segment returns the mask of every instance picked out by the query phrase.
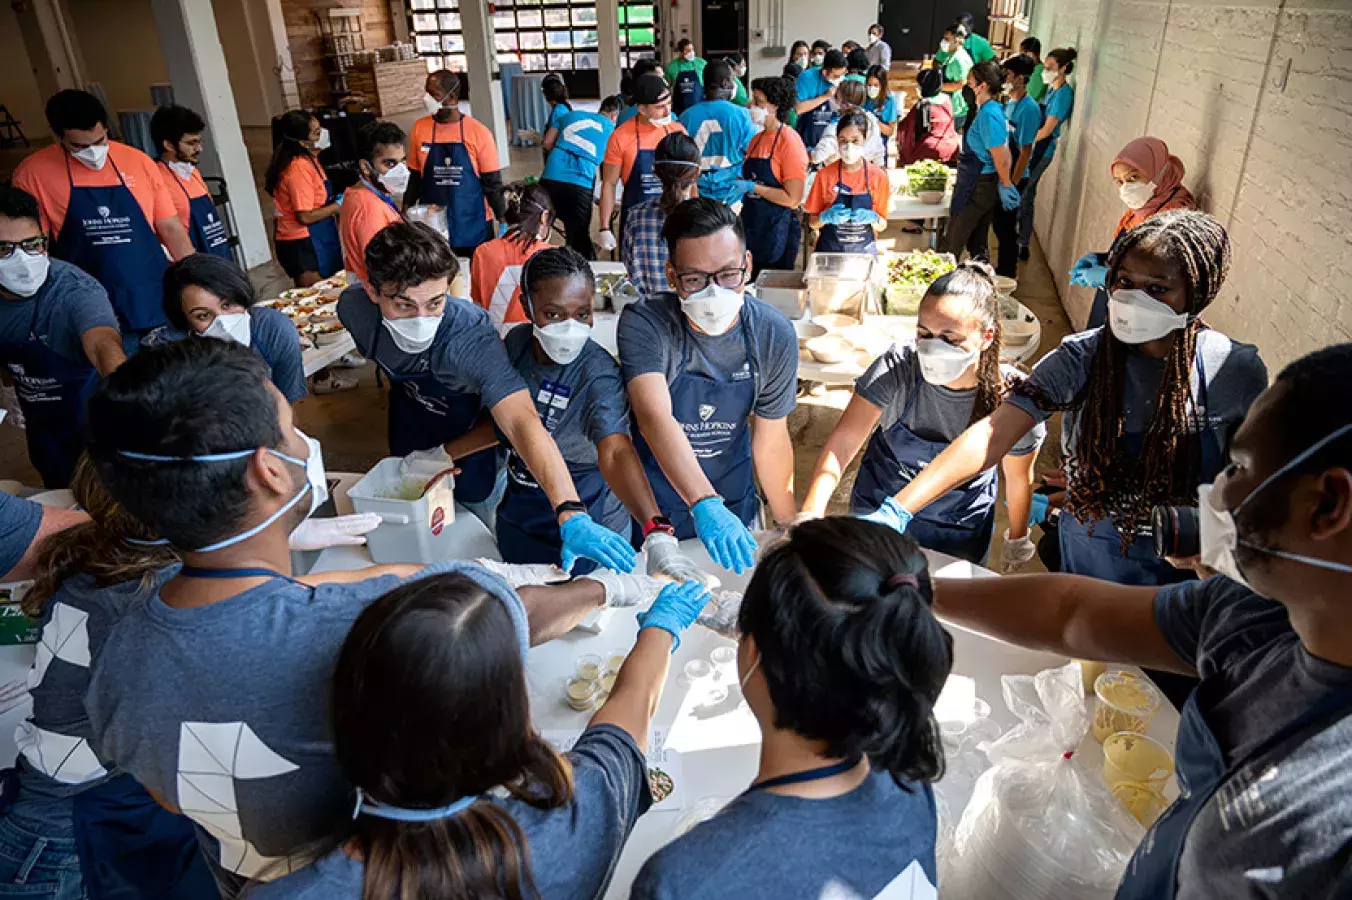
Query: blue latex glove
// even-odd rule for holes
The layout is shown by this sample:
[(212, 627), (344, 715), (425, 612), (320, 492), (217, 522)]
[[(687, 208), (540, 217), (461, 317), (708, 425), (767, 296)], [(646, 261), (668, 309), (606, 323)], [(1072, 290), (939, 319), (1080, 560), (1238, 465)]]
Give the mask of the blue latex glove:
[(667, 584), (657, 596), (649, 608), (636, 617), (640, 628), (658, 628), (668, 632), (673, 638), (672, 653), (679, 647), (681, 634), (695, 622), (698, 616), (710, 599), (710, 595), (704, 586), (697, 582)]
[(881, 524), (894, 529), (899, 533), (905, 533), (906, 529), (913, 518), (913, 514), (906, 510), (892, 497), (887, 497), (876, 511), (860, 517), (865, 520)]
[(1041, 525), (1046, 522), (1049, 505), (1049, 499), (1046, 494), (1038, 493), (1033, 493), (1030, 511), (1030, 525)]
[(1019, 207), (1021, 200), (1020, 194), (1017, 187), (1010, 185), (1001, 185), (998, 190), (1000, 201), (1004, 210), (1009, 211), (1013, 211)]
[(836, 225), (847, 224), (850, 220), (850, 215), (851, 211), (841, 206), (837, 205), (824, 210), (819, 216), (820, 221), (824, 224)]
[(739, 179), (734, 182), (734, 188), (733, 193), (737, 196), (744, 196), (753, 193), (757, 183), (753, 180), (747, 179)]
[(508, 230), (508, 226), (505, 222), (499, 223), (497, 233), (497, 237), (501, 238), (501, 237), (505, 236)]
[(708, 497), (696, 503), (692, 508), (696, 531), (705, 548), (715, 563), (740, 575), (754, 565), (757, 543), (745, 525), (732, 513), (728, 510), (721, 497)]
[(567, 519), (560, 527), (562, 540), (561, 567), (565, 572), (571, 572), (576, 560), (583, 557), (592, 559), (604, 567), (626, 573), (632, 571), (636, 562), (636, 553), (629, 543), (615, 532), (598, 524), (587, 513), (578, 513)]
[(849, 221), (854, 224), (865, 225), (872, 225), (881, 221), (876, 211), (870, 208), (857, 208), (849, 211)]
[(1093, 288), (1105, 288), (1107, 275), (1107, 267), (1100, 262), (1100, 255), (1096, 253), (1089, 253), (1080, 258), (1074, 265), (1070, 271), (1070, 284)]
[(345, 193), (346, 192), (338, 194), (334, 199), (334, 202), (341, 208), (343, 201)]

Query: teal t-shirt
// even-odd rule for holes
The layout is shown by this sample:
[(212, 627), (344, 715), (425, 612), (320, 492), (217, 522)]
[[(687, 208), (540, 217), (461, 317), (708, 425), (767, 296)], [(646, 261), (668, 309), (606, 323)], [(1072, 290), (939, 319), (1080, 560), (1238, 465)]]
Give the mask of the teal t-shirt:
[(992, 46), (986, 38), (973, 32), (965, 39), (964, 48), (972, 58), (973, 64), (978, 64), (996, 57)]
[(1008, 138), (1008, 127), (1002, 106), (997, 100), (988, 100), (977, 112), (968, 137), (972, 150), (982, 162), (981, 174), (992, 174), (996, 171), (990, 149), (999, 146), (1007, 146)]
[(558, 129), (559, 135), (546, 161), (542, 179), (571, 184), (587, 189), (592, 189), (597, 170), (603, 159), (608, 141), (615, 127), (607, 116), (582, 110), (570, 110), (555, 119), (551, 118), (550, 127)]
[(895, 98), (889, 91), (876, 100), (869, 99), (865, 102), (863, 108), (874, 115), (881, 122), (887, 124), (896, 123), (898, 116)]
[(1045, 111), (1047, 118), (1055, 117), (1058, 121), (1050, 136), (1050, 142), (1046, 152), (1049, 157), (1053, 153), (1062, 131), (1063, 127), (1073, 112), (1074, 98), (1074, 88), (1068, 83), (1061, 87), (1051, 91), (1046, 96)]

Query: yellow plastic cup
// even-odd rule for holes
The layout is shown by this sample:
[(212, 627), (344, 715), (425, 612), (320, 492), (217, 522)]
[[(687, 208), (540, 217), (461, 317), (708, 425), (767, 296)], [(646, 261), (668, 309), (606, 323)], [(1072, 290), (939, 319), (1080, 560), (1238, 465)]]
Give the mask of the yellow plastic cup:
[(1168, 802), (1163, 795), (1138, 784), (1127, 782), (1122, 782), (1112, 788), (1112, 793), (1143, 826), (1150, 828), (1168, 806)]
[(1128, 672), (1105, 672), (1095, 680), (1096, 705), (1092, 730), (1095, 739), (1102, 743), (1111, 735), (1120, 732), (1144, 733), (1162, 701), (1162, 694), (1146, 679)]
[(1174, 759), (1168, 749), (1150, 737), (1133, 732), (1119, 732), (1109, 736), (1104, 742), (1103, 778), (1110, 788), (1122, 783), (1135, 783), (1162, 794), (1169, 779), (1175, 772)]
[(1106, 671), (1106, 663), (1086, 660), (1077, 660), (1081, 670), (1083, 688), (1085, 695), (1093, 695), (1096, 679)]

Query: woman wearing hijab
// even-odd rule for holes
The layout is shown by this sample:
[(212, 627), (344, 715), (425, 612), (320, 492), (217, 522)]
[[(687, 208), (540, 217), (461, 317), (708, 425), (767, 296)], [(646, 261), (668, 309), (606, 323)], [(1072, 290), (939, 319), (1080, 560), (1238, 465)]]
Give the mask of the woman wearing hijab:
[(898, 154), (898, 166), (903, 168), (916, 162), (931, 159), (950, 163), (960, 151), (960, 137), (956, 129), (951, 106), (939, 99), (943, 82), (943, 75), (936, 68), (918, 71), (917, 78), (920, 98), (897, 126)]
[[(1117, 226), (1113, 240), (1162, 212), (1175, 209), (1196, 209), (1195, 198), (1181, 182), (1186, 173), (1183, 161), (1171, 155), (1165, 141), (1148, 136), (1132, 140), (1114, 158), (1110, 170), (1126, 209)], [(1087, 327), (1094, 328), (1105, 323), (1108, 305), (1108, 293), (1105, 289), (1107, 253), (1091, 252), (1080, 258), (1070, 272), (1070, 284), (1093, 288), (1097, 291)]]

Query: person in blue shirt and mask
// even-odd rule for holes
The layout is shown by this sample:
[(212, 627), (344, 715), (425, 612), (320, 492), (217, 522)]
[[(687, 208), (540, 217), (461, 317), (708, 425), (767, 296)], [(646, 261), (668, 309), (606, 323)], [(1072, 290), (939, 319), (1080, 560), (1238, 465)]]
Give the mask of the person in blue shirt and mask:
[(861, 107), (877, 119), (884, 150), (884, 159), (887, 159), (889, 139), (895, 134), (899, 117), (895, 98), (888, 86), (888, 72), (884, 67), (875, 65), (868, 70), (866, 80), (866, 100)]
[(594, 259), (594, 248), (590, 233), (593, 207), (594, 184), (610, 137), (614, 130), (621, 103), (620, 97), (616, 95), (603, 100), (597, 113), (556, 106), (555, 111), (564, 110), (551, 118), (551, 126), (544, 137), (543, 146), (547, 155), (540, 182), (549, 194), (553, 208), (565, 230), (567, 245), (589, 260)]
[(743, 697), (760, 726), (762, 753), (754, 781), (717, 814), (660, 850), (641, 868), (631, 895), (636, 900), (924, 896), (937, 882), (935, 848), (938, 817), (932, 784), (943, 772), (943, 752), (933, 708), (953, 666), (952, 640), (931, 609), (935, 595), (924, 555), (915, 541), (868, 522), (843, 516), (797, 524), (758, 564), (738, 611), (737, 667)]
[[(1026, 189), (1037, 133), (1041, 127), (1043, 118), (1041, 107), (1030, 95), (1027, 88), (1036, 64), (1029, 56), (1018, 55), (1010, 58), (1002, 65), (1009, 97), (1004, 106), (1009, 135), (1008, 142), (1012, 162), (1011, 181), (1022, 191)], [(996, 274), (1012, 278), (1017, 277), (1019, 255), (1018, 248), (1018, 208), (1009, 209), (1002, 204), (994, 212), (993, 224), (998, 243)]]
[(1036, 136), (1036, 142), (1030, 165), (1029, 183), (1023, 192), (1019, 212), (1019, 234), (1020, 258), (1027, 261), (1033, 233), (1036, 194), (1041, 178), (1053, 160), (1056, 147), (1064, 126), (1074, 111), (1074, 87), (1066, 80), (1074, 70), (1078, 52), (1073, 48), (1056, 48), (1043, 60), (1041, 77), (1048, 90), (1043, 99), (1045, 118)]
[(987, 260), (989, 256), (988, 241), (990, 227), (997, 207), (1013, 210), (1018, 208), (1020, 197), (1013, 181), (1008, 126), (1003, 106), (999, 100), (1004, 77), (998, 63), (988, 60), (972, 68), (966, 82), (976, 98), (973, 120), (963, 137), (963, 149), (959, 157), (957, 178), (954, 186), (949, 219), (940, 250), (959, 256), (966, 249), (973, 259)]
[(736, 80), (731, 68), (724, 60), (714, 60), (704, 70), (704, 100), (692, 106), (680, 115), (678, 120), (699, 147), (701, 173), (699, 184), (699, 196), (708, 197), (732, 205), (739, 203), (746, 194), (754, 188), (754, 182), (743, 178), (741, 169), (746, 150), (756, 131), (747, 108), (732, 103)]
[(819, 67), (809, 68), (798, 77), (796, 111), (799, 117), (797, 128), (809, 152), (814, 148), (831, 121), (836, 108), (835, 100), (836, 88), (844, 79), (847, 68), (846, 56), (839, 50), (830, 50), (825, 52)]
[(716, 563), (739, 573), (753, 565), (756, 543), (749, 530), (760, 521), (759, 485), (775, 523), (789, 525), (798, 513), (792, 487), (793, 453), (786, 418), (796, 405), (797, 339), (789, 320), (771, 306), (744, 293), (752, 264), (740, 218), (726, 205), (703, 197), (684, 201), (667, 218), (663, 233), (669, 248), (667, 274), (672, 292), (651, 295), (624, 308), (617, 333), (622, 369), (638, 429), (637, 445), (662, 512), (673, 521), (678, 540), (698, 536)]

